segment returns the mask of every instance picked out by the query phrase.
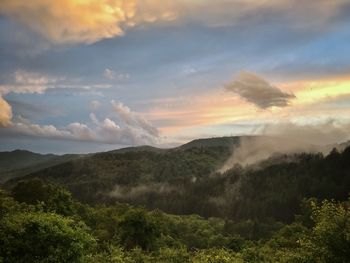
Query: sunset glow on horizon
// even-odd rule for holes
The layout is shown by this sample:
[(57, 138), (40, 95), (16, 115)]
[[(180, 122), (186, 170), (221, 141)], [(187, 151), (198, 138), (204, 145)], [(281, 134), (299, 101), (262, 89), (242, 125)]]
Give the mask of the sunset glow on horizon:
[[(308, 1), (302, 5), (298, 1), (288, 0), (247, 1), (237, 0), (224, 1), (194, 0), (161, 1), (157, 0), (80, 0), (46, 1), (3, 0), (0, 5), (0, 151), (22, 149), (43, 152), (63, 153), (70, 152), (92, 152), (146, 144), (161, 147), (171, 147), (197, 138), (223, 136), (264, 134), (272, 124), (277, 128), (285, 124), (314, 129), (329, 129), (329, 133), (347, 130), (350, 124), (350, 2), (345, 0), (322, 1)], [(344, 136), (330, 142), (339, 143), (350, 138)]]

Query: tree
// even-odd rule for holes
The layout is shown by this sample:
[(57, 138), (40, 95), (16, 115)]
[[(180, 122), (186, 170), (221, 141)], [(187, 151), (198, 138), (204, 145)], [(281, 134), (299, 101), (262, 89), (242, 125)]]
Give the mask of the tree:
[(139, 246), (140, 247), (145, 250), (150, 250), (154, 248), (155, 242), (160, 235), (160, 231), (159, 229), (151, 217), (144, 210), (140, 209), (132, 209), (125, 214), (119, 223), (119, 237), (121, 242), (125, 247), (127, 249), (131, 249)]
[(197, 263), (244, 263), (243, 259), (240, 258), (230, 251), (225, 249), (216, 249), (212, 248), (214, 249), (201, 250), (196, 253), (192, 259), (192, 262)]
[(45, 211), (54, 212), (63, 215), (72, 215), (74, 212), (74, 205), (71, 193), (62, 187), (50, 183), (46, 183), (39, 179), (30, 179), (32, 180), (23, 181), (19, 182), (12, 190), (12, 194), (15, 200), (29, 204), (42, 204)]
[(300, 240), (302, 252), (304, 256), (305, 262), (327, 262), (340, 263), (347, 262), (350, 258), (350, 215), (349, 202), (345, 203), (339, 203), (332, 201), (324, 200), (320, 206), (313, 204), (312, 220), (314, 220), (315, 224), (310, 235), (305, 238)]
[(79, 262), (84, 254), (88, 254), (95, 244), (95, 239), (88, 233), (85, 225), (81, 222), (77, 222), (73, 220), (53, 213), (34, 212), (10, 214), (4, 217), (0, 222), (0, 262)]
[(180, 247), (182, 248), (175, 248), (177, 249), (171, 248), (162, 248), (159, 250), (159, 254), (154, 262), (161, 263), (165, 262), (172, 263), (187, 263), (191, 262), (190, 259), (190, 254), (185, 247)]

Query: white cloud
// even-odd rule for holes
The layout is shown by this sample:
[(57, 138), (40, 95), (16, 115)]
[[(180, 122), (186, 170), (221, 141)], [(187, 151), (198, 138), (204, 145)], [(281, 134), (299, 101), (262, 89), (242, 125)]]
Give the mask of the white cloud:
[(286, 93), (274, 86), (269, 83), (263, 78), (252, 73), (242, 71), (238, 75), (236, 79), (225, 87), (229, 91), (233, 92), (247, 101), (254, 104), (259, 108), (264, 109), (275, 106), (276, 107), (284, 107), (289, 105), (291, 99), (295, 98), (294, 94)]
[(8, 85), (0, 85), (0, 93), (5, 94), (12, 92), (17, 93), (42, 93), (49, 88), (53, 88), (58, 79), (48, 76), (37, 73), (29, 72), (21, 70), (17, 70), (14, 74), (13, 78), (14, 82)]
[(0, 85), (0, 94), (6, 94), (11, 92), (16, 93), (34, 93), (41, 94), (45, 92), (49, 89), (68, 89), (83, 90), (104, 89), (113, 87), (109, 84), (89, 84), (87, 85), (79, 82), (73, 81), (67, 79), (62, 77), (58, 78), (34, 72), (30, 72), (22, 70), (17, 70), (12, 77), (12, 83), (3, 85)]
[(159, 136), (158, 130), (140, 116), (123, 105), (124, 109), (128, 109), (128, 120), (124, 112), (123, 117), (120, 112), (115, 111), (117, 117), (119, 117), (122, 121), (121, 125), (118, 125), (114, 120), (107, 118), (101, 121), (92, 113), (90, 114), (91, 124), (87, 124), (76, 122), (70, 124), (65, 127), (58, 128), (53, 125), (42, 125), (34, 124), (27, 120), (19, 117), (16, 122), (9, 123), (6, 129), (13, 136), (21, 135), (28, 136), (45, 138), (63, 140), (86, 141), (106, 143), (110, 144), (127, 145), (154, 144), (158, 142)]
[(292, 122), (276, 123), (262, 125), (260, 128), (260, 136), (254, 137), (242, 137), (239, 146), (233, 149), (233, 154), (219, 171), (223, 172), (237, 164), (244, 165), (251, 165), (267, 159), (277, 154), (288, 154), (304, 152), (322, 152), (326, 154), (340, 143), (350, 140), (350, 136), (349, 132), (350, 128), (350, 122), (344, 122), (331, 119), (320, 123), (310, 124), (300, 124)]
[(132, 127), (139, 127), (145, 131), (149, 134), (155, 137), (159, 137), (159, 131), (149, 122), (141, 116), (141, 115), (131, 111), (128, 107), (119, 102), (112, 101), (112, 104), (119, 117), (128, 125)]
[(0, 96), (0, 127), (5, 127), (10, 125), (12, 117), (12, 109), (10, 105), (8, 104), (6, 100), (2, 98), (1, 93)]

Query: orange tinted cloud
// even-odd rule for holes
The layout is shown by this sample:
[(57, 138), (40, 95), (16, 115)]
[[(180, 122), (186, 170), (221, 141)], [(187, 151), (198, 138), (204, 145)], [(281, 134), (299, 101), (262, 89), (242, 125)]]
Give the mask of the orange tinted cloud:
[(12, 114), (12, 109), (10, 105), (2, 98), (1, 93), (0, 95), (0, 127), (4, 127), (8, 126), (11, 122)]
[(302, 5), (296, 0), (242, 0), (220, 1), (198, 0), (69, 0), (0, 0), (0, 14), (5, 15), (21, 23), (32, 30), (42, 35), (54, 43), (92, 43), (107, 38), (123, 35), (126, 28), (144, 23), (153, 23), (157, 21), (171, 21), (176, 20), (176, 24), (191, 21), (197, 21), (212, 26), (239, 24), (243, 18), (267, 14), (282, 14), (291, 18), (291, 22), (297, 27), (307, 27), (322, 26), (334, 16), (349, 1), (345, 0), (334, 0), (304, 1)]
[(56, 1), (40, 0), (33, 0), (29, 1), (23, 0), (2, 0), (0, 4), (0, 13), (16, 20), (55, 43), (92, 43), (102, 39), (123, 35), (125, 27), (132, 26), (138, 23), (145, 22), (153, 22), (159, 19), (166, 20), (174, 19), (175, 15), (170, 10), (155, 6), (157, 1), (146, 1), (145, 7), (141, 6), (139, 1), (135, 0), (60, 0)]

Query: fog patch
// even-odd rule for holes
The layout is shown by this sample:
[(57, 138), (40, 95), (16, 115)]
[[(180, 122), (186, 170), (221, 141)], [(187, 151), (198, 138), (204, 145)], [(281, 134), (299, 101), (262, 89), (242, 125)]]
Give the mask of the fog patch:
[(311, 153), (320, 152), (326, 154), (335, 147), (340, 149), (341, 145), (339, 143), (347, 141), (350, 139), (350, 123), (342, 123), (332, 120), (316, 125), (300, 125), (292, 123), (285, 123), (269, 125), (265, 125), (262, 130), (262, 136), (241, 137), (239, 147), (235, 146), (232, 154), (226, 162), (218, 171), (222, 173), (236, 165), (247, 166), (258, 163), (271, 157), (276, 155), (287, 154), (291, 154), (303, 152)]
[(151, 183), (149, 184), (142, 184), (134, 186), (130, 186), (116, 185), (113, 190), (109, 193), (109, 196), (120, 199), (129, 199), (138, 197), (143, 196), (143, 195), (152, 193), (159, 194), (165, 194), (170, 193), (177, 190), (173, 187), (168, 184), (156, 183)]

